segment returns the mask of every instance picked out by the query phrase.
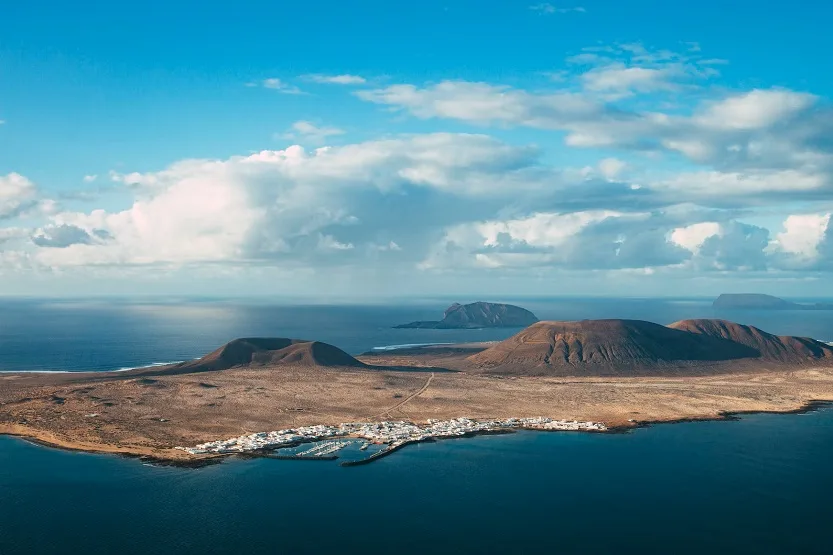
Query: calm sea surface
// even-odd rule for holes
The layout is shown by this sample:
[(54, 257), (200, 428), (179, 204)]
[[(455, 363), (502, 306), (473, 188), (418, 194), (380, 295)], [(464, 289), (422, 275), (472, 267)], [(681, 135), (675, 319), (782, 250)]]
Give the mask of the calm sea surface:
[[(0, 437), (0, 554), (73, 553), (95, 554), (214, 553), (330, 553), (353, 554), (393, 553), (704, 554), (833, 554), (833, 408), (807, 414), (746, 416), (740, 421), (661, 425), (620, 435), (527, 432), (416, 445), (367, 466), (348, 468), (321, 461), (234, 460), (197, 470), (145, 466), (138, 461), (42, 448), (17, 439)], [(0, 369), (106, 370), (196, 357), (235, 337), (261, 335), (301, 337), (329, 341), (354, 354), (385, 345), (503, 339), (513, 331), (391, 330), (392, 325), (418, 319), (434, 319), (450, 302), (441, 301), (399, 306), (275, 306), (226, 302), (154, 303), (25, 301), (0, 302)], [(725, 317), (772, 331), (833, 340), (833, 312), (760, 312), (714, 313), (707, 301), (595, 300), (526, 300), (522, 304), (546, 319), (641, 318), (666, 323), (688, 317)]]

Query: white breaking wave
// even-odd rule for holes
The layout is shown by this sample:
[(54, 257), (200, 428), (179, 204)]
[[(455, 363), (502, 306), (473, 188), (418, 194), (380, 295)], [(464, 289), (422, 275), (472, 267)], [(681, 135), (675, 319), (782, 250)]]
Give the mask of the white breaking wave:
[(182, 363), (186, 361), (171, 361), (167, 362), (159, 362), (129, 367), (124, 367), (113, 370), (80, 370), (76, 371), (60, 370), (0, 370), (0, 373), (46, 373), (50, 374), (55, 373), (87, 373), (110, 372), (120, 372), (144, 368), (165, 366)]
[(402, 349), (417, 347), (429, 346), (448, 345), (452, 345), (455, 343), (445, 342), (434, 342), (432, 343), (416, 343), (406, 344), (392, 345), (373, 347), (372, 350), (375, 351), (386, 351)]
[(138, 369), (143, 368), (157, 367), (164, 366), (172, 365), (181, 363), (186, 361), (178, 360), (180, 361), (158, 362), (138, 366), (128, 367), (123, 367), (112, 371), (125, 371)]

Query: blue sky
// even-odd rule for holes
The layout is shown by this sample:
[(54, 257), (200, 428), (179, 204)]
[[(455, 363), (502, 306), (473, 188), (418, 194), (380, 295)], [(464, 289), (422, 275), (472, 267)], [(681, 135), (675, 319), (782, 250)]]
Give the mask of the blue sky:
[(0, 285), (7, 294), (264, 294), (351, 297), (450, 294), (505, 296), (523, 294), (702, 295), (748, 290), (794, 295), (828, 295), (833, 259), (833, 107), (833, 77), (826, 71), (833, 45), (827, 25), (833, 18), (833, 6), (818, 2), (671, 3), (666, 1), (482, 2), (452, 1), (403, 4), (384, 2), (146, 2), (141, 4), (30, 2), (3, 8), (0, 25)]

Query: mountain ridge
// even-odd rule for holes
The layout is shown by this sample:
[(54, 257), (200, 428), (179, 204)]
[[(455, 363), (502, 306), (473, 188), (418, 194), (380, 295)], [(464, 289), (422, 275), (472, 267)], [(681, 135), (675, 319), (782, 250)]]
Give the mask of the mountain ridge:
[(541, 321), (507, 339), (467, 358), (472, 370), (490, 373), (524, 375), (570, 374), (575, 372), (607, 374), (639, 369), (659, 371), (673, 367), (689, 367), (737, 361), (754, 361), (770, 363), (804, 363), (808, 361), (833, 361), (833, 347), (809, 338), (779, 337), (748, 326), (720, 320), (684, 320), (667, 326), (639, 320), (611, 320)]

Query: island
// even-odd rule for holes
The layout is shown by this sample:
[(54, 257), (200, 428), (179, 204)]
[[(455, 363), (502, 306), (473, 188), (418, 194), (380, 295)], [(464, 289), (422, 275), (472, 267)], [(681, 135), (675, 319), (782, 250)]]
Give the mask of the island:
[[(786, 412), (804, 410), (821, 401), (833, 401), (833, 347), (810, 338), (773, 335), (757, 328), (724, 320), (697, 319), (665, 325), (636, 320), (539, 321), (500, 342), (423, 346), (353, 355), (325, 342), (284, 338), (238, 338), (198, 359), (182, 363), (117, 372), (0, 373), (0, 432), (67, 449), (120, 454), (168, 464), (203, 465), (231, 456), (257, 456), (303, 460), (330, 460), (341, 456), (343, 465), (366, 464), (412, 443), (526, 429), (559, 432), (606, 433), (657, 422), (726, 418), (736, 413), (755, 411)], [(350, 448), (363, 457), (356, 461), (342, 457)]]
[(417, 321), (396, 326), (394, 328), (403, 329), (468, 329), (514, 327), (525, 327), (538, 321), (537, 317), (531, 312), (523, 308), (508, 304), (484, 302), (476, 302), (468, 304), (455, 303), (445, 310), (443, 319), (438, 321)]
[(721, 294), (713, 303), (713, 307), (717, 309), (746, 309), (789, 310), (833, 310), (833, 303), (825, 303), (803, 304), (785, 300), (774, 296), (763, 294), (747, 294)]

